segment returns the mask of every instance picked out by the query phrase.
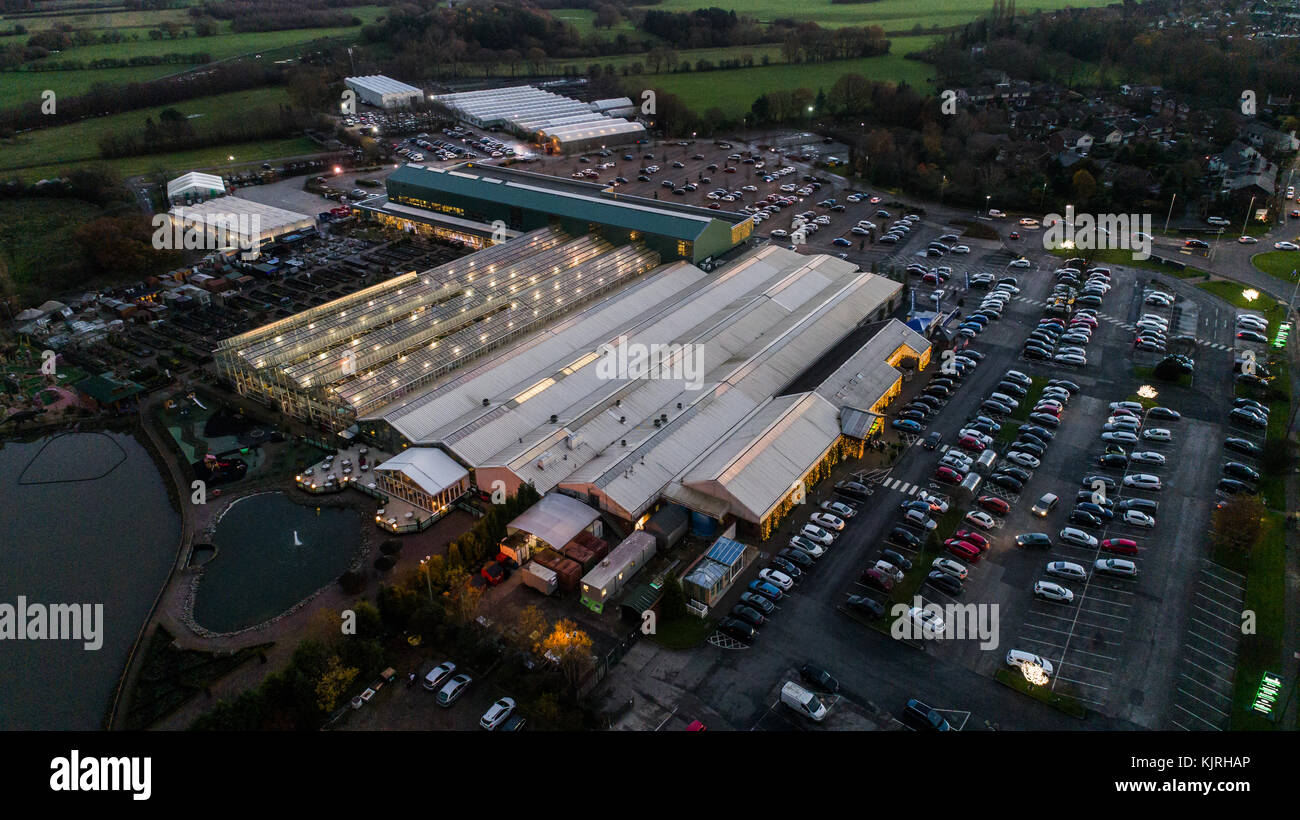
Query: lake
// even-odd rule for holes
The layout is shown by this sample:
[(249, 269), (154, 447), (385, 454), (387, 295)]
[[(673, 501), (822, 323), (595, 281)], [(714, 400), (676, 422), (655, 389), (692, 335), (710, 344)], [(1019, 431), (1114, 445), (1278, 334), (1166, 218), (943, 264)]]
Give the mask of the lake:
[(103, 604), (102, 647), (88, 651), (81, 640), (0, 640), (0, 730), (99, 730), (128, 654), (175, 559), (182, 519), (169, 502), (166, 485), (145, 449), (129, 435), (118, 433), (73, 433), (26, 442), (0, 441), (0, 518), (4, 522), (0, 544), (0, 604), (16, 605), (20, 595), (30, 604)]

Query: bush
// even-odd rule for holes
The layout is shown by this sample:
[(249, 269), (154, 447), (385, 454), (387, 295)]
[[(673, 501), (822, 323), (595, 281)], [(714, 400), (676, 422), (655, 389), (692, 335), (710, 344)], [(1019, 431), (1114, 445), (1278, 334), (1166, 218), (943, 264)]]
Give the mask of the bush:
[(377, 570), (384, 571), (390, 570), (396, 563), (394, 559), (391, 556), (383, 555), (375, 560), (374, 566)]
[(380, 550), (384, 555), (391, 556), (399, 554), (401, 549), (401, 542), (397, 539), (386, 539), (380, 546)]
[(365, 583), (365, 577), (361, 572), (353, 570), (349, 570), (339, 577), (339, 583), (344, 592), (351, 595), (359, 594), (364, 589)]

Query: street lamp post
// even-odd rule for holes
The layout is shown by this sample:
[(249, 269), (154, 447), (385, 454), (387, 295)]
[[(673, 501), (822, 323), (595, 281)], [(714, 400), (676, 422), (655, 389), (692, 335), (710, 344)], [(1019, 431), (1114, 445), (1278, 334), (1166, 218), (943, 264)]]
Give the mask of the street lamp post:
[(986, 201), (985, 214), (986, 216), (990, 214), (991, 199), (991, 195), (986, 195)]
[(426, 555), (420, 562), (421, 567), (424, 568), (424, 573), (426, 576), (426, 584), (430, 603), (433, 599), (431, 585), (431, 579), (428, 564), (432, 556)]
[(1171, 198), (1171, 202), (1163, 232), (1167, 234), (1170, 220), (1172, 215), (1172, 210), (1174, 206), (1174, 202), (1176, 201), (1176, 193), (1174, 193)]
[(1253, 204), (1256, 197), (1252, 196), (1244, 219), (1242, 231), (1242, 236), (1246, 235), (1251, 212), (1253, 209)]

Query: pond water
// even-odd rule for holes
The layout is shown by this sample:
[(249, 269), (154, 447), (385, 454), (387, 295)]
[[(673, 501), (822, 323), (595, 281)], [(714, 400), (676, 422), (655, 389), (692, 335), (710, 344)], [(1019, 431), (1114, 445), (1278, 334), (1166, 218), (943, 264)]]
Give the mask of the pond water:
[(309, 507), (296, 504), (280, 492), (269, 492), (238, 499), (223, 514), (214, 531), (212, 540), (218, 554), (206, 563), (194, 608), (194, 620), (200, 625), (215, 632), (231, 632), (256, 625), (277, 616), (322, 587), (336, 580), (348, 567), (359, 545), (361, 517), (357, 510)]
[(166, 486), (145, 449), (129, 435), (116, 433), (75, 433), (37, 439), (30, 442), (0, 441), (0, 604), (15, 608), (21, 595), (28, 604), (102, 604), (101, 648), (88, 650), (83, 640), (0, 640), (0, 730), (92, 730), (100, 728), (128, 654), (176, 557), (181, 519), (169, 502)]

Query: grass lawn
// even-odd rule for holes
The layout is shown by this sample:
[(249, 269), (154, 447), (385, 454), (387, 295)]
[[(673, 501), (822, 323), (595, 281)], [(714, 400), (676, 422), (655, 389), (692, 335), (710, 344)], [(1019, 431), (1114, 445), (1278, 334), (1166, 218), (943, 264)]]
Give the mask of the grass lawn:
[(1026, 422), (1033, 407), (1040, 398), (1047, 384), (1047, 380), (1042, 378), (1031, 379), (1031, 384), (1025, 397), (1020, 399), (1018, 405), (1011, 414), (1008, 422), (1004, 423), (1003, 428), (999, 433), (999, 438), (1006, 429), (1012, 428), (1011, 421)]
[(651, 74), (625, 78), (624, 87), (631, 97), (638, 98), (642, 89), (653, 87), (676, 95), (698, 115), (712, 108), (718, 108), (731, 117), (739, 117), (749, 111), (754, 101), (763, 93), (805, 87), (815, 92), (830, 89), (839, 77), (845, 74), (856, 73), (873, 80), (905, 82), (925, 92), (935, 75), (933, 66), (905, 58), (903, 54), (915, 50), (931, 37), (905, 38), (908, 44), (900, 48), (900, 40), (895, 40), (890, 54), (874, 57), (817, 63), (789, 64), (775, 62), (771, 65), (748, 68), (673, 74)]
[(143, 730), (177, 709), (188, 700), (240, 666), (255, 658), (273, 644), (265, 643), (226, 653), (210, 653), (175, 648), (172, 636), (159, 626), (146, 647), (139, 678), (130, 694), (129, 705), (125, 718), (126, 729)]
[(1045, 686), (1035, 686), (1029, 683), (1022, 674), (1007, 668), (999, 668), (994, 677), (998, 682), (1076, 718), (1083, 719), (1087, 714), (1087, 709), (1080, 701), (1068, 695), (1053, 691)]
[[(909, 31), (915, 26), (960, 26), (988, 13), (990, 4), (985, 0), (885, 0), (864, 4), (834, 4), (827, 0), (806, 0), (793, 4), (785, 0), (724, 0), (713, 5), (764, 21), (780, 18), (813, 21), (827, 27), (854, 25), (880, 25), (888, 31)], [(1109, 0), (1025, 0), (1016, 6), (1019, 14), (1026, 15), (1035, 10), (1055, 10), (1067, 7), (1077, 8), (1108, 5)], [(700, 7), (698, 0), (663, 0), (652, 8), (663, 11), (688, 12)]]
[(1238, 308), (1261, 311), (1267, 316), (1270, 322), (1270, 329), (1275, 329), (1278, 318), (1285, 313), (1285, 307), (1265, 295), (1261, 294), (1254, 300), (1247, 299), (1242, 292), (1248, 289), (1240, 283), (1222, 280), (1199, 283), (1195, 286), (1210, 293)]
[[(321, 148), (305, 137), (294, 137), (285, 139), (232, 144), (201, 149), (112, 160), (102, 162), (124, 177), (129, 177), (159, 172), (172, 176), (177, 172), (201, 170), (219, 173), (223, 170), (237, 168), (271, 159), (317, 153)], [(78, 165), (94, 164), (99, 161), (84, 161), (69, 164), (37, 166), (3, 173), (4, 178), (16, 177), (30, 181), (57, 176)], [(236, 157), (233, 162), (229, 160), (230, 155)]]
[(273, 111), (288, 100), (284, 87), (269, 87), (209, 96), (172, 105), (160, 106), (84, 120), (66, 125), (26, 133), (0, 143), (0, 171), (45, 163), (56, 157), (60, 164), (97, 160), (99, 156), (98, 141), (107, 133), (123, 133), (142, 130), (146, 119), (152, 117), (156, 122), (160, 111), (171, 107), (188, 116), (195, 131), (202, 134), (208, 123), (218, 123), (239, 115), (245, 115), (257, 110)]
[(152, 80), (188, 70), (191, 66), (179, 65), (159, 65), (65, 71), (25, 71), (0, 73), (0, 96), (6, 107), (24, 101), (38, 101), (45, 90), (54, 90), (57, 99), (81, 95), (89, 91), (95, 84), (121, 85)]
[(1278, 727), (1250, 709), (1254, 694), (1265, 671), (1279, 673), (1290, 672), (1284, 666), (1283, 649), (1286, 550), (1284, 520), (1282, 514), (1271, 514), (1267, 530), (1249, 558), (1244, 608), (1256, 614), (1256, 634), (1244, 636), (1240, 644), (1234, 686), (1234, 701), (1231, 723), (1231, 730), (1271, 730)]
[(1284, 281), (1295, 282), (1294, 272), (1300, 268), (1300, 253), (1292, 251), (1269, 251), (1254, 255), (1251, 259), (1252, 264), (1259, 270), (1269, 275)]
[(658, 41), (658, 38), (636, 28), (626, 17), (612, 28), (595, 28), (594, 21), (596, 14), (593, 9), (575, 8), (550, 9), (551, 16), (573, 26), (583, 38), (595, 35), (604, 40), (614, 39), (618, 34), (624, 34), (632, 41)]
[(687, 615), (671, 621), (661, 620), (657, 623), (655, 633), (649, 636), (651, 640), (667, 649), (678, 650), (690, 649), (700, 644), (711, 635), (717, 625), (713, 619), (706, 618), (702, 619), (691, 615)]

